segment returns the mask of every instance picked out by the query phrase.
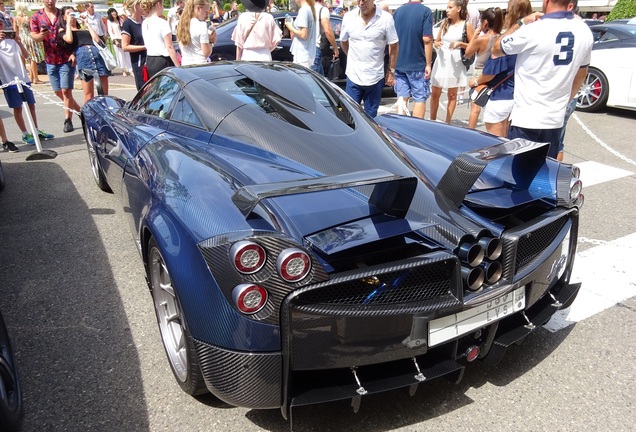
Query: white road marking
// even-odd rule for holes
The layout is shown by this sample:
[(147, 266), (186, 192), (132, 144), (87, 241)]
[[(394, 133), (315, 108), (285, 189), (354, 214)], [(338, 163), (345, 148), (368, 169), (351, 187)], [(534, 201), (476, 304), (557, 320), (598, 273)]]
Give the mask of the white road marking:
[(582, 282), (582, 286), (577, 298), (571, 307), (565, 310), (558, 311), (544, 327), (548, 330), (554, 332), (590, 317), (627, 299), (636, 296), (636, 271), (634, 271), (634, 258), (636, 258), (636, 232), (629, 235), (596, 247), (587, 250), (577, 254), (573, 271), (572, 282)]
[(624, 161), (636, 166), (636, 162), (628, 158), (611, 147), (604, 142), (593, 133), (579, 118), (575, 113), (571, 116), (581, 127), (591, 138), (608, 151)]
[(579, 167), (581, 171), (581, 179), (584, 188), (590, 186), (632, 175), (635, 173), (622, 169), (616, 168), (593, 161), (588, 161), (574, 164)]

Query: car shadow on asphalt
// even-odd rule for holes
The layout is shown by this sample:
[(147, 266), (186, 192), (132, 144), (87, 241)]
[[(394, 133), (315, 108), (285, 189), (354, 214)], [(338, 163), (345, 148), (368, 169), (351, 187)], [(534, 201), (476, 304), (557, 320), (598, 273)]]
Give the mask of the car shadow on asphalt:
[[(467, 366), (462, 381), (456, 384), (442, 378), (420, 385), (414, 396), (410, 396), (407, 388), (363, 397), (359, 412), (355, 415), (349, 401), (343, 401), (296, 408), (293, 411), (293, 428), (294, 432), (311, 431), (387, 431), (410, 426), (426, 427), (422, 422), (451, 413), (473, 403), (488, 406), (489, 400), (476, 400), (466, 394), (471, 388), (479, 388), (488, 383), (498, 386), (506, 386), (524, 375), (551, 355), (572, 330), (574, 325), (554, 333), (541, 329), (528, 336), (523, 343), (510, 347), (499, 364), (491, 366), (478, 361)], [(269, 431), (291, 431), (290, 425), (281, 415), (280, 410), (250, 410), (245, 416), (259, 427)]]
[(89, 208), (63, 169), (54, 162), (21, 162), (15, 154), (12, 162), (3, 164), (8, 184), (0, 196), (0, 307), (10, 328), (23, 388), (25, 412), (22, 431), (62, 430), (75, 431), (149, 431), (148, 413), (144, 399), (139, 357), (131, 333), (128, 320), (113, 276), (106, 251), (93, 218), (94, 210)]

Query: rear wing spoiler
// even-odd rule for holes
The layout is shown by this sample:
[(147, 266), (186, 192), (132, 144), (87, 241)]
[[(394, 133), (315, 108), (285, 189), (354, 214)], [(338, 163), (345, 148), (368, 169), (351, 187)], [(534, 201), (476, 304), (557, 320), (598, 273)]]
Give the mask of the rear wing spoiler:
[(372, 185), (376, 185), (369, 199), (369, 204), (373, 205), (385, 213), (397, 217), (404, 217), (412, 201), (417, 185), (417, 179), (413, 177), (404, 177), (396, 175), (381, 169), (373, 169), (338, 175), (318, 177), (280, 182), (243, 186), (232, 196), (232, 200), (243, 215), (248, 216), (263, 199), (299, 194)]
[(529, 185), (545, 162), (550, 143), (539, 143), (521, 139), (514, 139), (503, 143), (459, 154), (453, 161), (438, 183), (438, 189), (458, 208), (467, 194), (490, 162), (504, 157), (515, 156), (514, 170), (511, 174), (519, 185)]

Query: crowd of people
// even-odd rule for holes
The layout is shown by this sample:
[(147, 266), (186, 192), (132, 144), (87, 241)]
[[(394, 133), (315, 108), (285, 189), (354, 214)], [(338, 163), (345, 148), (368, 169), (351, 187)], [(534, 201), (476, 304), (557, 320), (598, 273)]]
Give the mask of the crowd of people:
[[(326, 54), (338, 58), (340, 54), (329, 15), (343, 15), (340, 31), (340, 48), (347, 56), (345, 91), (373, 118), (377, 115), (384, 86), (394, 86), (400, 107), (406, 108), (412, 98), (414, 117), (425, 118), (426, 103), (430, 97), (430, 120), (437, 120), (442, 94), (447, 96), (445, 123), (451, 123), (457, 104), (469, 90), (486, 84), (494, 90), (484, 108), (471, 103), (468, 127), (475, 128), (481, 114), (487, 131), (496, 135), (551, 143), (550, 156), (562, 157), (562, 131), (567, 109), (586, 74), (593, 38), (588, 27), (574, 16), (577, 0), (544, 0), (543, 13), (533, 12), (529, 0), (509, 0), (505, 19), (502, 9), (492, 7), (480, 12), (468, 6), (468, 0), (450, 0), (437, 35), (433, 39), (433, 12), (419, 0), (404, 4), (392, 13), (370, 0), (357, 0), (357, 6), (349, 11), (319, 0), (295, 0), (297, 11), (295, 18), (286, 18), (285, 27), (292, 39), (291, 50), (294, 62), (324, 74), (322, 57)], [(123, 76), (132, 75), (138, 90), (149, 77), (167, 67), (208, 63), (216, 38), (215, 26), (226, 20), (238, 18), (232, 37), (236, 47), (236, 60), (267, 61), (282, 38), (282, 32), (270, 13), (280, 11), (274, 0), (242, 0), (246, 12), (239, 13), (238, 2), (232, 1), (228, 11), (221, 10), (216, 0), (178, 0), (164, 18), (162, 0), (125, 0), (126, 15), (121, 17), (114, 8), (108, 10), (106, 19), (96, 12), (93, 3), (58, 9), (55, 0), (44, 0), (44, 7), (29, 18), (26, 9), (18, 9), (16, 19), (3, 19), (5, 27), (17, 29), (20, 35), (11, 40), (0, 34), (0, 53), (22, 67), (25, 83), (38, 83), (37, 64), (44, 59), (51, 87), (66, 107), (63, 132), (73, 131), (72, 113), (80, 109), (72, 93), (75, 78), (81, 81), (85, 102), (94, 96), (94, 81), (98, 81), (103, 93), (108, 94), (108, 78), (111, 74), (97, 47), (110, 38)], [(31, 145), (33, 140), (24, 129), (23, 141)], [(28, 98), (35, 119), (35, 103), (30, 93)], [(7, 143), (5, 150), (18, 151), (13, 143)], [(8, 76), (0, 66), (0, 77), (4, 82)], [(0, 0), (0, 12), (5, 18), (4, 3)], [(40, 131), (42, 140), (53, 136)], [(180, 55), (175, 51), (173, 41), (178, 44)], [(15, 114), (19, 127), (21, 115)], [(4, 97), (11, 99), (6, 88)], [(385, 50), (389, 60), (385, 66)]]

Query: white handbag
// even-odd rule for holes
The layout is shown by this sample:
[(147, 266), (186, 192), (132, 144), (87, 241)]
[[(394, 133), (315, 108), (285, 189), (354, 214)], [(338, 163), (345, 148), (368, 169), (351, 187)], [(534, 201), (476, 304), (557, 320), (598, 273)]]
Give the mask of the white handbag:
[(100, 55), (104, 61), (106, 68), (110, 71), (114, 70), (118, 66), (117, 62), (115, 58), (111, 52), (106, 46), (101, 43), (95, 43), (95, 45), (98, 49)]

